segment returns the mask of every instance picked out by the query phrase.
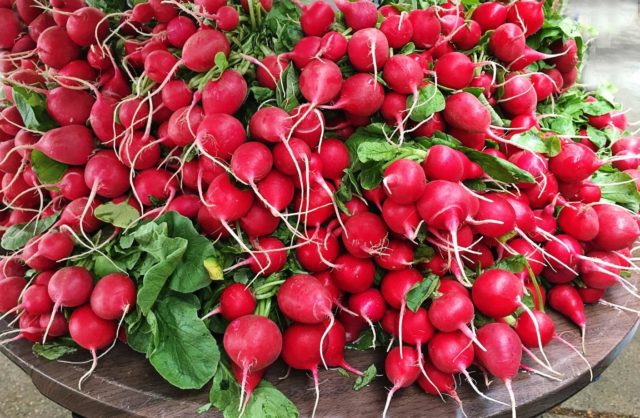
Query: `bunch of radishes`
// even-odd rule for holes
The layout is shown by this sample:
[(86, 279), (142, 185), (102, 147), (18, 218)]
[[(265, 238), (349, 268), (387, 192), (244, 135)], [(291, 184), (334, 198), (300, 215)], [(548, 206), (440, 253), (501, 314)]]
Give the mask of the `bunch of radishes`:
[[(246, 408), (267, 367), (279, 357), (290, 367), (313, 373), (318, 403), (318, 367), (338, 367), (363, 375), (345, 361), (344, 348), (368, 331), (374, 347), (391, 338), (384, 370), (393, 385), (386, 404), (397, 390), (417, 382), (427, 393), (456, 396), (454, 375), (461, 373), (483, 398), (467, 371), (474, 363), (505, 382), (516, 406), (510, 381), (521, 369), (538, 372), (520, 362), (524, 351), (549, 373), (555, 373), (542, 348), (553, 340), (569, 344), (555, 334), (553, 320), (543, 311), (547, 304), (577, 324), (585, 335), (584, 304), (601, 300), (607, 288), (617, 284), (638, 295), (627, 274), (637, 270), (631, 250), (640, 233), (636, 212), (614, 203), (640, 203), (612, 200), (593, 176), (600, 171), (622, 176), (621, 183), (640, 182), (640, 138), (628, 135), (626, 117), (601, 97), (574, 89), (582, 44), (558, 29), (558, 11), (535, 0), (482, 3), (468, 10), (453, 1), (413, 11), (405, 4), (376, 6), (368, 0), (325, 2), (254, 1), (198, 0), (193, 3), (155, 0), (136, 4), (130, 11), (100, 10), (79, 0), (41, 4), (33, 0), (10, 0), (0, 3), (0, 56), (5, 95), (0, 122), (0, 165), (5, 249), (0, 282), (0, 312), (19, 313), (19, 338), (45, 343), (65, 334), (94, 355), (117, 340), (118, 326), (136, 305), (136, 282), (124, 273), (95, 278), (74, 260), (108, 256), (102, 250), (126, 231), (171, 210), (191, 219), (224, 253), (225, 283), (202, 306), (217, 306), (203, 320), (220, 313), (225, 321), (224, 346), (241, 389), (240, 406)], [(577, 132), (553, 132), (548, 121), (563, 116), (562, 93), (583, 94), (586, 112), (572, 107), (570, 120)], [(136, 214), (133, 220), (104, 217), (105, 203)], [(553, 105), (558, 101), (558, 114), (537, 114), (538, 104)], [(589, 139), (589, 128), (607, 137), (603, 145)], [(528, 349), (540, 348), (542, 360)]]

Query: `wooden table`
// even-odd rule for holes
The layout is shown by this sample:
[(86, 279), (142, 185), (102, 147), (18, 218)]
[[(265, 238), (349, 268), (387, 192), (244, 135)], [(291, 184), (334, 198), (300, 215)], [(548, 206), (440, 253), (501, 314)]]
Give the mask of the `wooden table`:
[[(214, 410), (201, 415), (195, 413), (196, 409), (207, 402), (208, 388), (198, 391), (178, 391), (164, 382), (142, 356), (121, 345), (102, 359), (95, 373), (83, 386), (83, 392), (77, 390), (78, 379), (87, 369), (89, 365), (72, 365), (47, 361), (33, 356), (29, 343), (22, 341), (0, 348), (9, 358), (31, 376), (34, 384), (44, 395), (63, 406), (86, 417), (220, 417)], [(566, 376), (562, 382), (551, 381), (539, 376), (521, 373), (514, 382), (519, 417), (526, 417), (538, 415), (573, 395), (589, 383), (588, 369), (576, 354), (557, 342), (552, 342), (545, 351), (555, 368)], [(357, 393), (351, 390), (353, 379), (344, 378), (334, 371), (322, 371), (320, 377), (320, 400), (318, 417), (380, 417), (389, 384), (384, 377), (378, 377), (371, 386)], [(638, 317), (632, 313), (618, 311), (604, 306), (589, 306), (587, 310), (587, 355), (596, 377), (612, 362), (632, 338), (638, 327)], [(389, 415), (395, 417), (446, 417), (463, 416), (452, 400), (443, 403), (437, 398), (426, 395), (415, 386), (398, 392), (392, 402)], [(310, 415), (314, 397), (311, 379), (304, 373), (294, 372), (284, 381), (277, 380), (286, 372), (282, 364), (269, 371), (268, 378), (296, 403), (303, 417)], [(510, 411), (504, 406), (479, 399), (464, 383), (458, 390), (468, 417), (491, 416), (510, 416)], [(349, 352), (346, 358), (362, 370), (374, 361), (382, 368), (383, 354)], [(640, 301), (619, 288), (609, 290), (606, 300), (640, 310)], [(576, 345), (580, 344), (578, 329), (554, 314), (558, 333)], [(496, 380), (488, 389), (479, 385), (490, 396), (508, 402), (508, 397), (503, 384)], [(71, 356), (73, 360), (88, 359), (87, 353)]]

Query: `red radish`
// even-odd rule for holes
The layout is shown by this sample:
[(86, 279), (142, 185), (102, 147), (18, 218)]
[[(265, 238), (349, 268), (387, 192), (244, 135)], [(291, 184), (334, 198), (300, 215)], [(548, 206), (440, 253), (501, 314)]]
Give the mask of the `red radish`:
[(500, 269), (487, 270), (478, 276), (473, 284), (472, 291), (472, 296), (473, 302), (477, 309), (484, 314), (493, 318), (502, 318), (515, 312), (517, 308), (522, 306), (522, 299), (524, 290), (521, 281), (512, 273), (508, 271)]
[(74, 165), (82, 165), (86, 164), (91, 154), (95, 148), (95, 142), (93, 139), (91, 131), (82, 125), (69, 125), (47, 131), (33, 147), (52, 159), (65, 164)]
[(327, 60), (313, 60), (305, 66), (300, 75), (299, 81), (300, 93), (313, 105), (323, 105), (333, 100), (340, 92), (342, 85), (342, 76), (339, 67), (333, 61)]
[(327, 344), (324, 353), (324, 357), (326, 362), (329, 367), (340, 367), (356, 375), (361, 376), (364, 374), (347, 363), (344, 357), (344, 354), (346, 342), (346, 335), (344, 327), (340, 321), (336, 321), (331, 327), (327, 336)]
[(92, 291), (90, 299), (90, 305), (93, 312), (102, 319), (109, 320), (113, 320), (120, 319), (130, 311), (136, 305), (136, 288), (132, 279), (127, 275), (120, 273), (115, 273), (104, 276), (100, 279)]
[(252, 138), (269, 142), (279, 142), (285, 140), (288, 136), (293, 124), (290, 117), (287, 112), (277, 107), (263, 107), (254, 113), (249, 120), (249, 131)]
[(335, 3), (339, 10), (344, 14), (345, 22), (348, 27), (356, 31), (366, 28), (370, 28), (376, 25), (377, 19), (377, 9), (375, 3), (368, 0), (358, 0), (354, 2), (346, 0), (337, 0)]
[(491, 121), (491, 117), (488, 111), (476, 97), (470, 93), (466, 92), (458, 92), (448, 97), (446, 101), (446, 106), (443, 115), (448, 124), (469, 133), (485, 133), (489, 128)]
[(406, 311), (406, 295), (412, 288), (423, 280), (421, 274), (416, 270), (408, 267), (407, 269), (389, 272), (383, 277), (380, 288), (385, 301), (393, 308), (400, 311), (399, 318), (399, 338), (401, 346), (403, 341), (402, 334), (402, 325)]
[[(68, 326), (67, 322), (62, 313), (56, 312), (53, 319), (52, 324), (49, 330), (49, 336), (54, 337), (58, 337), (66, 335), (68, 332)], [(51, 313), (47, 313), (40, 315), (38, 324), (40, 329), (45, 329), (47, 325), (51, 319)], [(39, 337), (38, 341), (42, 340)]]
[(177, 179), (173, 176), (168, 171), (160, 169), (148, 169), (138, 173), (134, 179), (133, 184), (133, 188), (136, 196), (140, 203), (145, 206), (152, 206), (152, 199), (156, 201), (171, 201), (175, 195), (178, 185)]
[(297, 68), (302, 70), (316, 58), (318, 58), (320, 54), (321, 42), (321, 38), (317, 36), (307, 36), (298, 41), (291, 52), (284, 55), (292, 60)]
[(599, 234), (599, 219), (596, 211), (590, 206), (577, 203), (571, 203), (562, 208), (558, 216), (558, 224), (564, 232), (581, 241), (591, 241)]
[[(138, 170), (145, 170), (156, 166), (161, 155), (161, 151), (159, 143), (151, 136), (147, 135), (141, 131), (136, 131), (131, 135), (127, 134), (118, 149), (118, 158), (123, 164), (130, 168), (134, 168)], [(119, 162), (118, 167), (124, 167)]]
[(204, 319), (219, 313), (227, 320), (232, 321), (243, 316), (250, 315), (254, 312), (256, 305), (256, 300), (248, 287), (240, 283), (234, 283), (226, 287), (225, 287), (220, 296), (220, 305), (201, 318)]
[(474, 70), (478, 64), (474, 64), (469, 57), (459, 52), (451, 52), (443, 55), (437, 60), (434, 66), (434, 70), (437, 76), (438, 82), (444, 86), (457, 90), (469, 86), (474, 76)]
[(537, 32), (543, 25), (545, 18), (543, 8), (543, 3), (536, 0), (520, 0), (511, 4), (508, 9), (507, 21), (511, 23), (520, 25), (525, 32), (525, 36), (529, 36)]
[(477, 358), (481, 365), (491, 374), (503, 380), (511, 398), (512, 417), (516, 417), (516, 405), (515, 396), (511, 384), (512, 380), (518, 373), (522, 358), (522, 344), (517, 334), (509, 325), (502, 323), (490, 323), (479, 328), (477, 333), (478, 339), (487, 349), (486, 351), (477, 351)]
[(604, 289), (582, 288), (578, 288), (577, 290), (584, 304), (595, 304), (599, 302), (603, 297), (606, 290)]
[(149, 53), (144, 60), (144, 72), (151, 80), (159, 84), (163, 83), (168, 79), (172, 77), (175, 72), (176, 65), (178, 64), (178, 59), (173, 54), (168, 51), (162, 50), (156, 50)]
[(271, 172), (273, 161), (271, 150), (263, 144), (258, 142), (247, 142), (236, 148), (232, 155), (230, 164), (232, 172), (240, 181), (253, 185), (262, 180)]
[(62, 232), (48, 231), (47, 233), (43, 234), (38, 243), (38, 249), (37, 253), (38, 255), (57, 262), (71, 255), (74, 247), (74, 243), (70, 236), (66, 233)]
[(640, 235), (640, 229), (634, 217), (626, 209), (610, 204), (598, 204), (593, 207), (598, 216), (599, 226), (599, 231), (593, 242), (598, 248), (607, 251), (614, 251), (623, 249), (631, 246), (637, 239)]
[(52, 26), (43, 31), (38, 38), (37, 47), (38, 58), (45, 64), (55, 69), (59, 69), (79, 57), (80, 52), (78, 47), (69, 37), (65, 29), (59, 26)]
[(136, 97), (131, 97), (122, 102), (118, 108), (118, 117), (123, 126), (133, 129), (143, 129), (147, 123), (150, 111), (148, 101), (144, 99)]
[(168, 42), (173, 46), (179, 48), (183, 47), (186, 42), (196, 31), (196, 27), (192, 20), (185, 16), (178, 16), (168, 21), (166, 29), (166, 34)]
[[(561, 41), (557, 41), (550, 46), (553, 53), (559, 55), (549, 61), (553, 64), (555, 64), (555, 68), (563, 74), (563, 79), (565, 74), (575, 71), (578, 62), (577, 45), (574, 39), (569, 39), (564, 43)], [(564, 87), (569, 87), (571, 83), (565, 83)]]
[(462, 373), (469, 379), (467, 369), (473, 362), (475, 354), (471, 340), (459, 331), (455, 331), (450, 333), (437, 333), (431, 339), (428, 345), (429, 358), (435, 367), (442, 372), (451, 374)]
[(408, 95), (409, 94), (417, 95), (419, 86), (421, 85), (423, 77), (423, 71), (418, 62), (407, 56), (402, 54), (391, 56), (385, 65), (383, 74), (383, 78), (390, 88), (397, 93)]
[(443, 372), (438, 369), (429, 361), (425, 360), (423, 364), (423, 368), (427, 376), (420, 375), (418, 379), (418, 383), (423, 390), (428, 393), (435, 396), (439, 396), (443, 393), (448, 395), (456, 401), (462, 409), (462, 403), (456, 391), (456, 383), (453, 374)]
[(245, 261), (240, 263), (247, 263), (251, 271), (257, 275), (268, 276), (281, 270), (287, 262), (287, 252), (284, 248), (284, 244), (278, 239), (273, 237), (262, 237), (254, 240), (253, 247), (257, 250), (249, 255)]
[(421, 166), (416, 162), (407, 158), (397, 160), (390, 164), (385, 170), (383, 176), (383, 182), (384, 188), (390, 200), (393, 200), (396, 204), (407, 205), (413, 203), (419, 199), (423, 193), (426, 187), (426, 182), (425, 173)]
[(7, 276), (0, 278), (0, 300), (0, 313), (5, 313), (12, 310), (18, 306), (18, 302), (21, 294), (27, 283), (24, 277), (7, 275)]
[(341, 179), (344, 174), (344, 170), (350, 165), (350, 158), (349, 151), (344, 142), (334, 138), (327, 138), (322, 141), (322, 145), (319, 151), (319, 155), (322, 162), (322, 175), (324, 178), (336, 180)]
[(359, 73), (350, 77), (345, 80), (338, 100), (334, 105), (323, 107), (326, 109), (341, 109), (346, 111), (355, 116), (371, 116), (381, 108), (384, 101), (384, 89), (381, 84), (377, 82), (371, 74)]
[(586, 320), (584, 310), (584, 305), (577, 290), (569, 284), (561, 284), (551, 288), (548, 293), (548, 302), (551, 307), (569, 319), (581, 328), (583, 353), (585, 350)]
[(333, 326), (334, 322), (332, 320), (326, 329), (323, 324), (304, 324), (294, 323), (286, 329), (283, 336), (282, 349), (282, 359), (288, 366), (297, 369), (310, 371), (313, 377), (316, 394), (315, 402), (312, 414), (314, 417), (319, 398), (318, 365), (322, 359), (324, 363), (324, 353), (327, 349), (328, 345), (328, 340), (324, 339), (328, 332)]
[(231, 361), (231, 365), (234, 376), (243, 389), (245, 394), (245, 400), (241, 403), (240, 407), (242, 412), (246, 408), (253, 392), (255, 388), (260, 382), (266, 371), (265, 369), (250, 371), (244, 375), (242, 368)]
[(535, 111), (537, 103), (537, 98), (535, 90), (529, 78), (519, 74), (512, 74), (506, 76), (503, 88), (503, 92), (499, 102), (502, 109), (509, 114), (513, 116), (522, 115), (527, 115), (531, 114)]
[(350, 310), (364, 319), (369, 325), (373, 335), (372, 346), (375, 350), (376, 342), (376, 335), (374, 323), (382, 320), (386, 311), (386, 303), (379, 290), (372, 288), (366, 289), (368, 290), (353, 294), (349, 297), (348, 306)]
[[(190, 218), (196, 218), (199, 210), (202, 205), (202, 203), (197, 195), (188, 194), (184, 194), (175, 198), (169, 203), (167, 207), (167, 211), (174, 211), (185, 217)], [(268, 233), (274, 232), (275, 228)]]
[(168, 129), (167, 136), (175, 145), (184, 146), (193, 143), (200, 124), (204, 116), (201, 106), (188, 106), (177, 110), (173, 113), (168, 122)]
[(514, 230), (516, 226), (516, 214), (511, 204), (504, 199), (497, 193), (490, 193), (484, 195), (482, 199), (478, 199), (479, 208), (475, 216), (475, 220), (478, 224), (474, 224), (474, 229), (481, 234), (488, 237), (497, 238), (501, 237)]
[(328, 32), (335, 19), (335, 13), (331, 6), (327, 3), (322, 1), (315, 1), (309, 5), (299, 2), (295, 3), (302, 9), (302, 13), (300, 17), (300, 23), (302, 31), (308, 36), (321, 36)]
[(342, 242), (349, 253), (354, 256), (360, 258), (367, 258), (383, 252), (387, 239), (388, 233), (383, 221), (379, 216), (369, 212), (365, 212), (350, 217), (345, 223), (345, 229), (342, 235)]
[(94, 215), (93, 213), (96, 207), (101, 204), (96, 200), (89, 202), (88, 198), (82, 197), (72, 201), (64, 208), (60, 217), (54, 226), (67, 226), (75, 232), (80, 232), (89, 233), (94, 232), (99, 229), (102, 224)]
[(261, 65), (259, 65), (256, 71), (256, 77), (260, 85), (268, 88), (272, 90), (276, 90), (276, 86), (280, 81), (282, 73), (287, 69), (289, 63), (286, 58), (280, 55), (279, 56), (273, 55), (269, 55), (263, 59)]
[(190, 70), (201, 73), (210, 70), (215, 64), (214, 60), (217, 53), (222, 52), (225, 56), (229, 56), (230, 47), (230, 43), (224, 34), (214, 29), (201, 29), (190, 37), (185, 43), (182, 49), (182, 62)]
[(389, 408), (391, 400), (396, 391), (402, 388), (411, 386), (418, 378), (420, 374), (420, 370), (418, 366), (419, 362), (419, 356), (415, 348), (404, 346), (406, 347), (395, 347), (387, 353), (385, 360), (385, 374), (389, 380), (393, 383), (393, 387), (389, 391), (383, 413), (383, 417), (387, 417), (387, 412)]
[(97, 366), (97, 350), (105, 348), (111, 344), (116, 338), (116, 324), (112, 321), (106, 320), (101, 318), (94, 313), (89, 305), (84, 305), (74, 310), (69, 319), (68, 327), (71, 338), (80, 346), (90, 351), (92, 355), (93, 361), (91, 368), (86, 374), (82, 376), (78, 383), (79, 390), (82, 384), (93, 372)]
[(441, 25), (434, 8), (428, 8), (421, 10), (412, 10), (409, 14), (409, 18), (413, 28), (412, 42), (420, 49), (429, 49), (435, 45), (441, 31)]
[(239, 189), (231, 182), (226, 174), (221, 174), (212, 181), (205, 196), (209, 213), (216, 219), (226, 222), (232, 222), (242, 217), (251, 208), (253, 201), (253, 196), (252, 192)]
[[(401, 205), (396, 203), (390, 199), (386, 199), (383, 204), (382, 209), (383, 218), (390, 230), (411, 240), (415, 239), (418, 232), (421, 221), (415, 205), (411, 204), (407, 205)], [(376, 256), (381, 256), (385, 253), (381, 253)]]
[(336, 62), (346, 55), (348, 47), (348, 42), (345, 36), (338, 32), (332, 31), (327, 33), (321, 38), (320, 51), (322, 57)]
[(109, 25), (104, 13), (99, 9), (92, 7), (83, 7), (73, 12), (69, 17), (66, 23), (66, 27), (67, 33), (70, 39), (81, 47), (87, 47), (95, 43), (99, 43), (108, 35)]
[(506, 22), (508, 11), (508, 7), (498, 1), (492, 1), (484, 3), (478, 5), (473, 12), (471, 18), (479, 24), (483, 33), (487, 31), (496, 29), (504, 23)]
[(246, 82), (239, 72), (232, 70), (225, 70), (217, 80), (209, 81), (205, 86), (202, 93), (202, 104), (205, 114), (221, 113), (232, 114), (238, 110), (244, 101), (248, 88)]
[(277, 295), (278, 305), (283, 314), (292, 320), (307, 324), (318, 324), (329, 318), (333, 318), (332, 307), (332, 299), (327, 289), (313, 276), (302, 274), (297, 274), (288, 278), (280, 288)]
[[(438, 298), (434, 299), (428, 313), (430, 321), (437, 330), (443, 332), (452, 332), (458, 330), (475, 343), (479, 344), (474, 334), (471, 330), (468, 325), (474, 319), (474, 307), (470, 298), (462, 292), (446, 292)], [(478, 346), (483, 349), (481, 345)]]
[(67, 170), (57, 184), (61, 194), (65, 198), (71, 201), (88, 196), (90, 191), (84, 180), (84, 171), (80, 168), (71, 167)]
[(84, 175), (86, 185), (98, 195), (109, 198), (114, 198), (119, 196), (128, 191), (130, 187), (129, 180), (129, 170), (118, 160), (113, 151), (101, 151), (91, 157), (85, 168)]
[(582, 144), (570, 142), (563, 144), (561, 153), (549, 159), (549, 168), (558, 180), (565, 182), (576, 182), (585, 180), (593, 174), (602, 164), (593, 150)]
[(379, 255), (375, 257), (375, 260), (378, 265), (386, 270), (400, 270), (411, 266), (414, 260), (414, 249), (411, 244), (404, 241), (396, 240), (391, 240), (388, 245), (387, 250), (384, 254)]
[(84, 91), (70, 89), (63, 87), (59, 87), (51, 90), (47, 96), (47, 111), (57, 123), (63, 126), (72, 125), (84, 125), (89, 118), (95, 100), (90, 94)]
[(331, 277), (336, 287), (344, 292), (355, 293), (363, 292), (372, 286), (375, 275), (375, 264), (369, 259), (357, 258), (350, 254), (343, 254), (334, 261), (335, 268), (331, 271)]
[(532, 310), (533, 316), (524, 314), (519, 316), (514, 328), (524, 346), (530, 348), (539, 347), (538, 334), (540, 338), (540, 345), (545, 346), (552, 340), (555, 334), (555, 327), (552, 319), (544, 312), (537, 310)]
[(429, 180), (445, 180), (453, 182), (457, 182), (463, 180), (465, 166), (469, 159), (459, 151), (455, 150), (444, 145), (435, 145), (428, 150), (427, 155), (422, 163), (422, 167), (426, 175)]
[(491, 35), (489, 41), (489, 47), (493, 54), (501, 61), (510, 62), (521, 56), (524, 52), (526, 47), (525, 36), (521, 28), (513, 23), (504, 23), (495, 29), (495, 30)]
[(313, 272), (319, 272), (325, 270), (332, 265), (338, 256), (340, 249), (339, 243), (336, 237), (328, 232), (327, 229), (321, 227), (314, 230), (309, 230), (309, 236), (312, 237), (310, 241), (306, 241), (301, 238), (297, 239), (299, 245), (296, 249), (296, 257), (301, 266), (306, 270)]
[[(359, 30), (353, 34), (349, 42), (347, 52), (351, 63), (355, 69), (362, 72), (379, 71), (383, 68), (389, 57), (389, 45), (386, 37), (380, 30), (373, 28), (368, 28)], [(371, 4), (366, 0), (361, 1)]]
[(383, 32), (386, 37), (391, 48), (398, 49), (403, 47), (410, 42), (414, 31), (412, 23), (406, 16), (396, 15), (390, 15), (380, 24), (380, 31)]
[(580, 260), (579, 267), (580, 276), (586, 286), (597, 289), (606, 289), (618, 283), (626, 285), (621, 279), (620, 274), (622, 266), (620, 266), (620, 260), (617, 254), (612, 252), (596, 251), (590, 251), (585, 258)]

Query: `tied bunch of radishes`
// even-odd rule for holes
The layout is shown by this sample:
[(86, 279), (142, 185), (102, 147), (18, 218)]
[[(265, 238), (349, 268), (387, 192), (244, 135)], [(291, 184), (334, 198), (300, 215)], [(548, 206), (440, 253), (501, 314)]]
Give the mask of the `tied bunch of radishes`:
[[(324, 2), (198, 0), (194, 3), (152, 0), (123, 11), (117, 4), (86, 5), (83, 0), (43, 3), (32, 0), (8, 0), (0, 4), (0, 42), (4, 98), (0, 124), (0, 159), (4, 256), (0, 284), (0, 311), (19, 314), (18, 338), (45, 344), (68, 333), (76, 344), (91, 351), (96, 366), (96, 351), (111, 346), (123, 328), (133, 348), (153, 357), (148, 335), (169, 317), (152, 313), (155, 305), (182, 292), (210, 333), (224, 333), (223, 344), (239, 389), (239, 399), (220, 401), (226, 367), (214, 366), (187, 383), (151, 361), (165, 379), (182, 388), (200, 388), (213, 377), (211, 404), (255, 415), (252, 399), (266, 369), (280, 357), (289, 367), (312, 372), (318, 406), (318, 367), (339, 367), (360, 376), (361, 387), (376, 375), (355, 370), (344, 358), (345, 345), (388, 348), (384, 371), (391, 382), (385, 413), (395, 392), (416, 382), (428, 393), (456, 398), (455, 375), (462, 374), (479, 395), (495, 402), (476, 387), (467, 370), (474, 364), (506, 382), (514, 415), (516, 402), (510, 382), (521, 369), (558, 379), (543, 350), (553, 340), (583, 354), (555, 333), (547, 304), (580, 326), (585, 347), (584, 303), (601, 303), (625, 309), (602, 299), (606, 289), (616, 284), (639, 296), (628, 275), (638, 269), (631, 250), (638, 235), (640, 139), (628, 133), (626, 118), (604, 94), (573, 88), (584, 47), (576, 25), (562, 19), (552, 6), (533, 0), (481, 3), (468, 9), (451, 1), (416, 9), (405, 3), (377, 5), (367, 0)], [(192, 220), (199, 233), (214, 240), (217, 253), (190, 242), (189, 232), (172, 230), (158, 219), (172, 211)], [(183, 247), (179, 257), (145, 245), (154, 262), (136, 252), (154, 221), (157, 233)], [(196, 259), (215, 281), (183, 285), (167, 279), (173, 270), (187, 269)], [(172, 257), (172, 270), (163, 276), (151, 266)], [(523, 351), (545, 372), (523, 364)]]

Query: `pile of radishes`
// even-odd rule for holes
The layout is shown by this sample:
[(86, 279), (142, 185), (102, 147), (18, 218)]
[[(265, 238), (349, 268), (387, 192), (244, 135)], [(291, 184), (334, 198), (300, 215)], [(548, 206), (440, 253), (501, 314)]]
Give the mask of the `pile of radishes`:
[[(189, 219), (224, 255), (218, 267), (225, 279), (212, 275), (212, 293), (198, 293), (203, 321), (224, 325), (223, 345), (240, 388), (239, 406), (244, 412), (266, 369), (280, 357), (291, 368), (310, 372), (315, 380), (317, 406), (319, 369), (339, 367), (361, 376), (344, 358), (345, 347), (366, 335), (374, 348), (388, 342), (385, 373), (391, 384), (384, 415), (395, 392), (416, 382), (428, 394), (457, 397), (455, 379), (460, 373), (478, 394), (494, 402), (476, 386), (467, 369), (475, 365), (506, 383), (515, 415), (516, 400), (510, 383), (520, 370), (556, 374), (543, 349), (554, 340), (581, 356), (587, 324), (583, 305), (600, 302), (608, 288), (618, 284), (637, 297), (639, 292), (628, 276), (637, 269), (633, 246), (640, 233), (638, 225), (640, 138), (629, 133), (625, 115), (603, 96), (573, 87), (584, 47), (581, 38), (567, 33), (557, 10), (536, 0), (488, 1), (468, 9), (454, 1), (413, 11), (407, 4), (377, 6), (368, 0), (326, 2), (215, 0), (138, 2), (131, 10), (101, 10), (82, 1), (3, 0), (0, 4), (0, 58), (4, 96), (0, 121), (1, 218), (5, 253), (1, 263), (0, 312), (17, 315), (18, 330), (5, 332), (5, 343), (22, 338), (44, 344), (68, 334), (78, 346), (91, 351), (96, 366), (96, 352), (126, 338), (125, 317), (136, 310), (136, 289), (144, 283), (122, 272), (96, 277), (91, 259), (110, 256), (109, 248), (131, 230), (172, 210)], [(576, 348), (555, 334), (553, 320), (543, 311), (547, 305), (575, 323), (582, 330), (582, 348)], [(634, 184), (628, 197), (618, 200), (610, 188)], [(522, 364), (523, 352), (529, 355), (543, 371)]]

